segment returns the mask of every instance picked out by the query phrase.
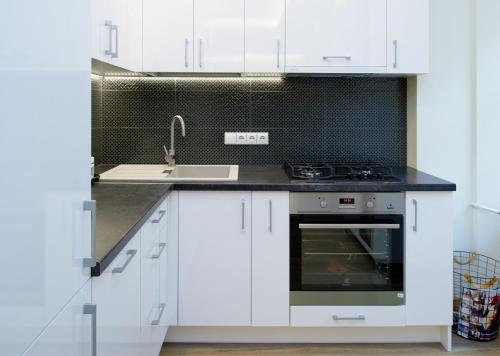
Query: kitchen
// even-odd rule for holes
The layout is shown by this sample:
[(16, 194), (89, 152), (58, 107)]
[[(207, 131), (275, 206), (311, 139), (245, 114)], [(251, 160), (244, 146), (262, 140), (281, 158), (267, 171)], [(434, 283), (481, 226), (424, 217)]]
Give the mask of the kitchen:
[(491, 0), (92, 0), (35, 2), (9, 0), (0, 25), (8, 35), (0, 45), (0, 73), (7, 89), (2, 92), (2, 157), (15, 176), (4, 174), (0, 222), (7, 279), (0, 296), (0, 354), (10, 355), (123, 355), (269, 353), (389, 353), (500, 352), (499, 342), (479, 343), (454, 335), (454, 251), (470, 251), (500, 259), (496, 157), (494, 144), (499, 125), (491, 116), (498, 92), (495, 84), (500, 72), (495, 66), (500, 30), (494, 15), (500, 6)]

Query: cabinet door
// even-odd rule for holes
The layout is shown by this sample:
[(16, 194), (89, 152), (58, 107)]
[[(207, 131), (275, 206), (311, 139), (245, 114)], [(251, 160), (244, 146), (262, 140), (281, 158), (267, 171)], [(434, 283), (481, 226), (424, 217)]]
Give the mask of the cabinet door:
[[(18, 355), (23, 353), (90, 277), (90, 269), (83, 266), (83, 259), (91, 256), (90, 214), (84, 210), (83, 201), (91, 199), (89, 174), (91, 118), (90, 107), (91, 3), (85, 0), (52, 0), (48, 3), (37, 0), (4, 0), (0, 13), (0, 30), (3, 35), (0, 47), (0, 77), (5, 89), (0, 92), (0, 153), (3, 167), (10, 167), (16, 175), (0, 174), (0, 232), (1, 260), (5, 269), (0, 290), (0, 355)], [(65, 169), (54, 170), (59, 165)]]
[(252, 325), (259, 326), (289, 326), (289, 320), (289, 192), (252, 192)]
[(180, 191), (179, 196), (179, 325), (201, 326), (206, 325), (249, 326), (251, 319), (251, 192), (196, 192)]
[(245, 2), (245, 72), (284, 72), (285, 26), (285, 0), (254, 0)]
[(144, 21), (143, 32), (143, 72), (193, 72), (193, 0), (143, 0), (143, 17)]
[(111, 58), (110, 54), (111, 48), (111, 39), (112, 35), (111, 30), (111, 18), (108, 18), (109, 14), (108, 6), (109, 4), (109, 0), (92, 0), (92, 57), (101, 61), (111, 63)]
[(140, 331), (141, 322), (140, 313), (141, 298), (140, 291), (140, 233), (137, 234), (100, 276), (92, 278), (92, 302), (98, 306), (99, 313), (97, 334), (98, 346), (98, 355), (105, 356), (137, 355), (141, 354)]
[[(69, 302), (43, 332), (31, 347), (27, 351), (24, 355), (29, 356), (91, 356), (96, 340), (93, 336), (95, 326), (93, 321), (95, 321), (97, 309), (94, 309), (95, 305), (91, 304), (91, 283), (89, 280)], [(87, 306), (91, 307), (86, 310)]]
[(429, 70), (429, 0), (388, 0), (388, 17), (387, 21), (388, 35), (388, 62), (387, 71), (390, 73), (397, 73), (412, 74), (427, 73)]
[(244, 0), (194, 0), (194, 40), (195, 72), (227, 72), (240, 73), (244, 71)]
[(453, 265), (452, 216), (453, 212), (452, 199), (452, 193), (446, 192), (412, 192), (406, 194), (406, 269), (405, 276), (407, 321), (407, 325), (451, 325), (452, 321), (453, 277), (452, 271)]
[(111, 59), (110, 63), (116, 66), (133, 71), (142, 72), (142, 0), (102, 0), (109, 2), (107, 10), (108, 12), (107, 16), (111, 21)]
[[(385, 71), (386, 67), (386, 0), (287, 0), (286, 17), (286, 67), (290, 67), (290, 71), (308, 71), (307, 67), (323, 67), (325, 71), (342, 71), (342, 67), (348, 71), (367, 71), (367, 67), (380, 67), (379, 71)], [(376, 73), (376, 69), (372, 68), (368, 70)]]

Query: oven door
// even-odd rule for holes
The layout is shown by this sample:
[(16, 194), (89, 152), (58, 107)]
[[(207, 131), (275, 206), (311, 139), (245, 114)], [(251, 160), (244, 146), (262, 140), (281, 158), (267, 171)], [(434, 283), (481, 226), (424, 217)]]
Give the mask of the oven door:
[(403, 215), (291, 215), (290, 222), (290, 285), (291, 291), (290, 295), (291, 305), (404, 305), (404, 219)]

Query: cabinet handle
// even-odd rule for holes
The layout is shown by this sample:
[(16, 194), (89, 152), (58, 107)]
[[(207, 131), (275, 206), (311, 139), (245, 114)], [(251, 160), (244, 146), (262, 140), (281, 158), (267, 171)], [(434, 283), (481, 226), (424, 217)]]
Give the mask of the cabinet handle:
[(272, 232), (272, 220), (273, 222), (272, 215), (272, 200), (269, 200), (269, 232)]
[(245, 201), (243, 198), (241, 206), (242, 208), (241, 213), (242, 211), (242, 219), (241, 217), (242, 223), (242, 227), (241, 225), (242, 230), (245, 230)]
[(202, 40), (200, 37), (199, 42), (199, 67), (202, 68)]
[(278, 38), (277, 43), (277, 68), (280, 68), (280, 41)]
[(92, 336), (92, 351), (91, 355), (93, 356), (97, 356), (97, 308), (96, 304), (84, 304), (83, 307), (83, 314), (86, 315), (91, 315), (92, 317), (92, 332), (91, 330)]
[(159, 309), (160, 311), (157, 319), (151, 321), (151, 325), (154, 326), (155, 326), (159, 325), (162, 315), (166, 306), (166, 304), (165, 303), (161, 303), (160, 305), (159, 303)]
[(113, 268), (112, 273), (114, 274), (118, 274), (123, 273), (126, 268), (136, 254), (137, 252), (137, 250), (129, 250), (125, 253), (128, 257), (124, 264), (122, 266)]
[(393, 68), (397, 68), (398, 64), (398, 42), (397, 40), (393, 40), (394, 52), (394, 57)]
[(188, 68), (188, 47), (189, 43), (188, 39), (185, 39), (185, 68)]
[(150, 257), (153, 259), (159, 259), (164, 250), (166, 246), (166, 243), (160, 243), (159, 246), (159, 252), (156, 254), (154, 254)]
[(105, 50), (105, 55), (113, 56), (112, 47), (112, 36), (113, 26), (112, 21), (107, 20), (104, 22), (104, 26), (108, 28), (108, 49)]
[(325, 56), (321, 57), (326, 61), (330, 59), (344, 59), (348, 61), (352, 60), (351, 59), (351, 56)]
[(152, 220), (152, 223), (155, 224), (160, 223), (160, 222), (166, 213), (166, 211), (164, 210), (160, 210), (159, 213), (159, 217), (156, 219)]
[(418, 222), (418, 203), (416, 199), (413, 199), (414, 211), (414, 220), (413, 231), (416, 232), (417, 232)]
[(340, 321), (347, 320), (347, 321), (366, 320), (365, 316), (364, 315), (360, 315), (353, 317), (340, 317), (337, 315), (333, 315), (332, 317), (334, 321)]
[(118, 58), (119, 55), (118, 54), (119, 45), (118, 34), (119, 30), (118, 29), (118, 25), (113, 25), (112, 28), (115, 32), (115, 52), (111, 54), (112, 58)]
[(96, 266), (96, 202), (95, 200), (83, 201), (83, 211), (90, 211), (91, 215), (91, 257), (83, 259), (83, 267), (87, 267), (91, 268)]

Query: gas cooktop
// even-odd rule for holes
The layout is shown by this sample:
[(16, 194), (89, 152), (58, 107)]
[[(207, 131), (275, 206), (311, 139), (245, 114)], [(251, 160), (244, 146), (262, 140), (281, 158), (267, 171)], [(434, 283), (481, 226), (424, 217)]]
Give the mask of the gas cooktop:
[(293, 180), (310, 181), (328, 181), (351, 182), (392, 182), (396, 183), (400, 181), (393, 173), (391, 168), (375, 162), (286, 162), (284, 166), (286, 172), (289, 178)]

